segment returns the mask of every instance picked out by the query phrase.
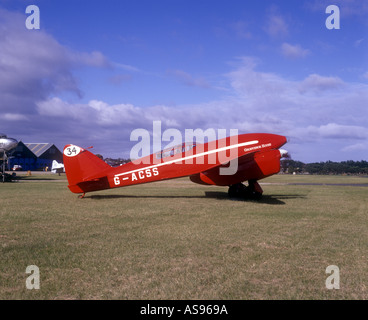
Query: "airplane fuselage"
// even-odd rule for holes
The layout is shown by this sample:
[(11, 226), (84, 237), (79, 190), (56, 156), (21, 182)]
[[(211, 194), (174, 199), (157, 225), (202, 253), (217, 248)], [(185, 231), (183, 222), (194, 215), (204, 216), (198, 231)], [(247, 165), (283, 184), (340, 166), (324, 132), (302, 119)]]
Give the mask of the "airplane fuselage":
[[(196, 183), (228, 186), (250, 179), (258, 180), (279, 172), (280, 168), (280, 153), (279, 148), (287, 142), (286, 137), (273, 134), (259, 133), (261, 134), (244, 134), (217, 140), (202, 144), (185, 143), (150, 155), (123, 165), (119, 167), (111, 167), (106, 164), (89, 164), (89, 155), (83, 153), (91, 154), (86, 150), (73, 145), (67, 145), (64, 150), (64, 161), (66, 172), (73, 171), (72, 167), (77, 168), (77, 164), (71, 165), (76, 158), (80, 157), (83, 174), (73, 180), (68, 178), (70, 191), (77, 193), (86, 192), (120, 187), (188, 176)], [(233, 168), (230, 173), (225, 170)], [(86, 157), (86, 161), (84, 163), (82, 157)]]

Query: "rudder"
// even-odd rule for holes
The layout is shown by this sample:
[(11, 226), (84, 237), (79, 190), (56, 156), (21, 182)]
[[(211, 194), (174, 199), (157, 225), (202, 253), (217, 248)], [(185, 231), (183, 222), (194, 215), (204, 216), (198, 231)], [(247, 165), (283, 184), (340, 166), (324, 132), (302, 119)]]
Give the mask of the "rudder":
[[(64, 147), (63, 155), (63, 159), (65, 170), (69, 185), (70, 190), (75, 193), (83, 193), (100, 189), (101, 188), (97, 188), (97, 184), (100, 184), (106, 170), (111, 169), (110, 166), (98, 157), (87, 150), (75, 145), (69, 144)], [(91, 177), (100, 175), (98, 179), (91, 180)]]

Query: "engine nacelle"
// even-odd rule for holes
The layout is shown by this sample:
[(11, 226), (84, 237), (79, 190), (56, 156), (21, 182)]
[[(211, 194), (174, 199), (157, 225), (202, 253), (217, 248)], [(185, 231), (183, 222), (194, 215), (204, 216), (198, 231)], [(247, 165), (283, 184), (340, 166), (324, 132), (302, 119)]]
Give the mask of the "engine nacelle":
[(243, 161), (239, 158), (240, 163), (237, 172), (233, 175), (220, 175), (219, 167), (193, 175), (190, 178), (192, 182), (208, 185), (220, 185), (227, 186), (250, 180), (259, 180), (277, 173), (280, 171), (280, 161), (281, 155), (280, 151), (275, 149), (262, 152), (258, 152), (247, 158)]

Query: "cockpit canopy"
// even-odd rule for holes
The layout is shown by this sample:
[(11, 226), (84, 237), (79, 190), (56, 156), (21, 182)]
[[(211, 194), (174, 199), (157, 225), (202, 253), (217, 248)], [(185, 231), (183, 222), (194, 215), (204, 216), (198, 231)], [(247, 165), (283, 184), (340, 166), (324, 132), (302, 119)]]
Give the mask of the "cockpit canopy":
[(197, 146), (196, 145), (195, 143), (185, 143), (169, 148), (165, 149), (156, 153), (156, 157), (157, 159), (161, 159), (174, 156), (175, 155), (181, 153), (187, 152)]

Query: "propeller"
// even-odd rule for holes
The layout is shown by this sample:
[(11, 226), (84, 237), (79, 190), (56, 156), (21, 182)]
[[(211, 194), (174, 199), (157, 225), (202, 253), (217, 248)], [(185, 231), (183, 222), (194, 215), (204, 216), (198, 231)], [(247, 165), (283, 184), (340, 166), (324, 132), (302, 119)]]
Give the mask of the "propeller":
[(282, 159), (283, 158), (291, 158), (291, 156), (288, 152), (287, 150), (283, 149), (279, 149), (279, 151)]

